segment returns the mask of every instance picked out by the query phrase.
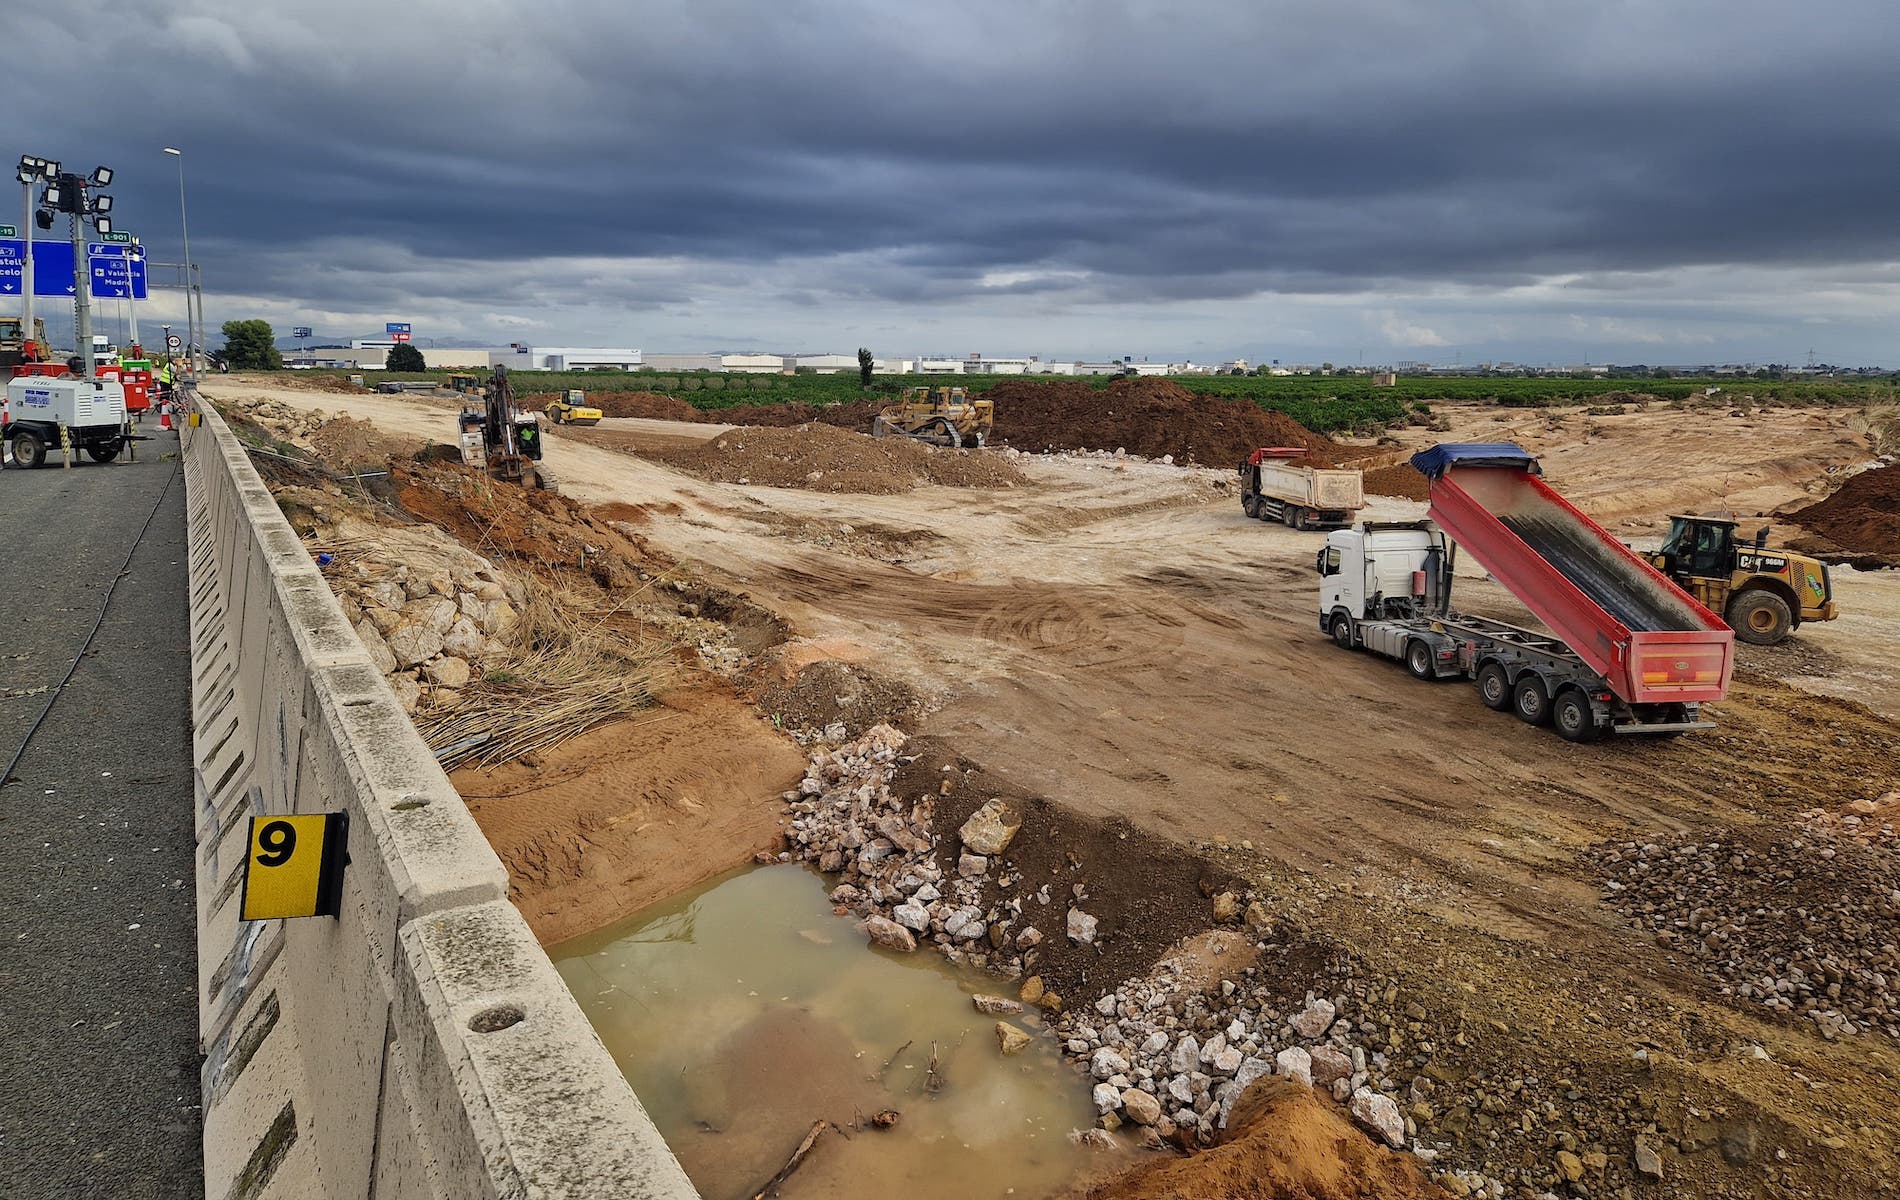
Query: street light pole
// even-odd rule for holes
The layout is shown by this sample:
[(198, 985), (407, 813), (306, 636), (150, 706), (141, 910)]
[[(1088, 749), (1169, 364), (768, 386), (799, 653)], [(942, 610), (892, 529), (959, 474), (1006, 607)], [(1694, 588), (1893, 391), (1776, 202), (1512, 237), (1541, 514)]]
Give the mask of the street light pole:
[(168, 146), (163, 148), (163, 152), (178, 159), (181, 219), (181, 231), (183, 239), (187, 309), (187, 374), (195, 383), (196, 379), (195, 359), (198, 334), (198, 317), (193, 316), (193, 299), (194, 293), (193, 262), (190, 252), (186, 203), (185, 180), (182, 150)]

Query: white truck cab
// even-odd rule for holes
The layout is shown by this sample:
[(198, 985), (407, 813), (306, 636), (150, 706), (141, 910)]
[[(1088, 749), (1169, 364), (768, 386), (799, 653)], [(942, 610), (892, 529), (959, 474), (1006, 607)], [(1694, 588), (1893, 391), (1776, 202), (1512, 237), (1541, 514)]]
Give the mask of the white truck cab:
[(1341, 616), (1350, 622), (1423, 615), (1428, 601), (1439, 597), (1434, 576), (1447, 568), (1448, 554), (1446, 536), (1428, 521), (1397, 523), (1366, 523), (1360, 528), (1330, 531), (1316, 563), (1320, 578), (1319, 615), (1322, 629), (1330, 633)]

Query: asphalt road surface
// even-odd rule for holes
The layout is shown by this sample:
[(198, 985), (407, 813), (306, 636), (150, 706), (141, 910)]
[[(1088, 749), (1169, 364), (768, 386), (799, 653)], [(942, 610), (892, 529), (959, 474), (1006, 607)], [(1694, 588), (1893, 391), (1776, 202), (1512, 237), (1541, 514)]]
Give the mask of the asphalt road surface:
[(202, 1196), (197, 1024), (186, 541), (178, 440), (147, 422), (137, 461), (59, 469), (57, 453), (40, 470), (0, 470), (0, 769), (4, 769), (87, 638), (115, 575), (132, 556), (94, 639), (0, 794), (0, 1198), (68, 1198)]

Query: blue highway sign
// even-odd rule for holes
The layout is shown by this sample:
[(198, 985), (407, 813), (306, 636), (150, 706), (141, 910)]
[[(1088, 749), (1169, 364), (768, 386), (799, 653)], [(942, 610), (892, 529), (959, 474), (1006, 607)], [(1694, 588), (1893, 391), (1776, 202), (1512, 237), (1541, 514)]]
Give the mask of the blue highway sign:
[[(109, 252), (90, 256), (89, 271), (94, 296), (103, 298), (145, 300), (148, 296), (143, 247), (93, 242), (88, 250)], [(37, 240), (33, 243), (34, 293), (36, 297), (69, 298), (75, 295), (72, 246), (68, 241)], [(0, 238), (0, 297), (19, 295), (22, 289), (24, 241)]]

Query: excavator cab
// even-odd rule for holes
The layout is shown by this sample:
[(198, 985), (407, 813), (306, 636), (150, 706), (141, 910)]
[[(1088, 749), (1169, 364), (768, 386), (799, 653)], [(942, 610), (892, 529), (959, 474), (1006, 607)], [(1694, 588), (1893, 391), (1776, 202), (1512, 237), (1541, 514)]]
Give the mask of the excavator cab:
[(1804, 621), (1834, 619), (1838, 614), (1827, 568), (1816, 559), (1787, 551), (1767, 549), (1769, 527), (1763, 524), (1749, 540), (1737, 540), (1737, 522), (1725, 516), (1673, 516), (1668, 534), (1650, 563), (1705, 607), (1722, 615), (1740, 640), (1759, 645), (1778, 644)]

